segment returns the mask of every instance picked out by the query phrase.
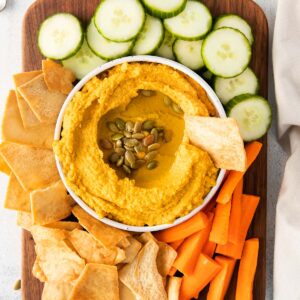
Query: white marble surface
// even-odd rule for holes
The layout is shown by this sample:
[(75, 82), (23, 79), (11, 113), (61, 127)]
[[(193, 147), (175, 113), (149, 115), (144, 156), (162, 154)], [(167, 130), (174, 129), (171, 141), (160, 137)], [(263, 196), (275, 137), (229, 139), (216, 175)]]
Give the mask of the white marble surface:
[[(21, 32), (22, 18), (28, 6), (35, 1), (31, 0), (7, 0), (7, 6), (4, 11), (0, 12), (0, 113), (1, 116), (4, 108), (5, 98), (9, 89), (13, 87), (11, 79), (11, 75), (21, 70)], [(10, 300), (21, 299), (20, 291), (13, 291), (14, 282), (21, 277), (21, 238), (20, 231), (15, 224), (15, 213), (2, 208), (2, 204), (4, 196), (7, 179), (4, 175), (0, 175), (0, 197), (1, 201), (0, 218), (0, 300)], [(276, 203), (286, 157), (283, 151), (277, 142), (276, 135), (276, 118), (269, 134), (268, 163), (268, 210), (267, 261), (267, 293), (266, 299), (270, 300), (273, 298), (272, 293), (272, 276), (274, 229), (274, 223), (275, 207)], [(271, 54), (272, 37), (276, 10), (277, 0), (256, 0), (257, 3), (261, 5), (268, 18), (270, 31), (270, 52)], [(270, 54), (269, 89), (269, 98), (272, 104), (274, 111), (276, 111), (275, 104), (271, 56)]]

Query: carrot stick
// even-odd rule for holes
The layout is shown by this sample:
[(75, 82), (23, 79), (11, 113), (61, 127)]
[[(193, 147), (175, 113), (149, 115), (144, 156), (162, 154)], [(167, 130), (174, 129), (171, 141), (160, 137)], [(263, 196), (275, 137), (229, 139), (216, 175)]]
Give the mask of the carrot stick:
[(213, 257), (216, 247), (216, 243), (209, 241), (207, 241), (207, 242), (203, 249), (202, 253), (210, 257)]
[(257, 264), (259, 248), (259, 240), (256, 238), (246, 240), (239, 268), (238, 275), (236, 291), (236, 295), (235, 300), (253, 300), (253, 283), (255, 275)]
[(221, 270), (211, 282), (210, 284), (209, 291), (207, 295), (207, 300), (223, 300), (225, 296), (229, 286), (231, 280), (235, 265), (236, 261), (235, 259), (218, 256), (215, 259), (215, 260), (222, 268)]
[(208, 239), (211, 228), (213, 218), (213, 214), (209, 212), (208, 216), (209, 220), (207, 227), (187, 238), (178, 249), (178, 253), (176, 258), (173, 264), (173, 268), (174, 267), (182, 273), (186, 275), (191, 275), (193, 272), (199, 255), (202, 250)]
[(185, 240), (183, 239), (181, 240), (170, 243), (168, 244), (175, 250), (177, 250), (183, 242)]
[(230, 201), (225, 204), (219, 204), (218, 202), (215, 212), (215, 216), (213, 222), (212, 229), (210, 233), (209, 240), (218, 244), (225, 245), (228, 241), (228, 237), (229, 223), (231, 207), (231, 201)]
[(225, 204), (225, 203), (229, 202), (232, 196), (234, 190), (242, 178), (247, 170), (251, 165), (257, 157), (262, 147), (261, 143), (255, 141), (250, 143), (246, 145), (245, 149), (247, 158), (247, 162), (246, 169), (244, 172), (234, 171), (230, 171), (230, 172), (221, 189), (219, 193), (216, 201), (219, 203)]
[(199, 256), (194, 272), (191, 276), (184, 276), (183, 279), (180, 292), (180, 300), (189, 300), (193, 298), (198, 298), (199, 292), (203, 290), (206, 285), (217, 275), (221, 268), (219, 264), (212, 259), (205, 255), (201, 253)]
[(242, 203), (243, 183), (243, 178), (239, 183), (234, 191), (232, 199), (230, 218), (229, 225), (229, 229), (228, 238), (229, 242), (234, 243), (232, 244), (237, 244), (239, 240), (240, 229), (242, 216)]
[(207, 226), (208, 220), (206, 214), (200, 211), (200, 212), (188, 220), (178, 225), (165, 230), (159, 232), (155, 234), (155, 237), (160, 241), (168, 243), (174, 242), (185, 238), (203, 229)]
[(171, 267), (170, 271), (169, 271), (168, 275), (172, 277), (173, 276), (174, 276), (177, 271), (178, 270), (174, 267)]
[(231, 243), (229, 242), (225, 245), (217, 245), (216, 251), (214, 252), (236, 259), (241, 259), (243, 249), (244, 245), (244, 240), (243, 242), (239, 242), (236, 244)]

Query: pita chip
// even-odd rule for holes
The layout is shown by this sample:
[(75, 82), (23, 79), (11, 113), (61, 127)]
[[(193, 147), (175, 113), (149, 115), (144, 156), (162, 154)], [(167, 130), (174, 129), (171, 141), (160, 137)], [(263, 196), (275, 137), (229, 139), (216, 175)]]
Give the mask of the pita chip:
[(123, 262), (124, 263), (131, 263), (135, 258), (142, 247), (142, 244), (133, 237), (128, 237), (130, 244), (125, 250), (125, 254), (126, 258)]
[(0, 157), (0, 172), (1, 172), (7, 175), (10, 175), (11, 171), (9, 167), (2, 156), (1, 154)]
[(77, 222), (69, 221), (56, 221), (58, 222), (54, 222), (46, 225), (44, 226), (50, 228), (62, 229), (67, 231), (71, 231), (77, 229), (82, 229), (81, 225)]
[(44, 189), (35, 190), (30, 193), (31, 207), (32, 216), (34, 224), (39, 225), (44, 225), (59, 221), (67, 217), (71, 214), (72, 208), (75, 204), (71, 196), (67, 195), (67, 193), (62, 181), (57, 181), (57, 182), (48, 187)]
[(180, 290), (181, 285), (182, 281), (182, 278), (176, 277), (170, 277), (168, 281), (167, 288), (168, 300), (179, 300)]
[(24, 212), (18, 211), (17, 214), (17, 225), (22, 228), (26, 230), (30, 231), (31, 228), (33, 224), (32, 220), (31, 213)]
[(73, 88), (73, 86), (72, 82), (74, 82), (76, 78), (72, 72), (68, 69), (57, 63), (51, 60), (47, 59), (42, 61), (42, 67), (44, 75), (45, 82), (47, 86), (50, 91), (57, 91), (62, 93), (66, 95), (68, 95)]
[(8, 142), (4, 142), (0, 147), (0, 153), (14, 174), (17, 178), (21, 185), (25, 190), (33, 190), (43, 188), (59, 180), (59, 175), (56, 166), (53, 152), (49, 149), (45, 149), (14, 143)]
[(216, 167), (230, 170), (245, 171), (246, 167), (246, 155), (242, 138), (240, 134), (237, 122), (231, 118), (217, 118), (209, 117), (189, 116), (185, 118), (186, 127), (191, 143), (198, 147), (199, 147), (206, 151), (210, 155), (214, 162)]
[(45, 82), (43, 73), (18, 88), (18, 91), (26, 101), (32, 110), (38, 118), (40, 122), (51, 124), (55, 122), (57, 118), (63, 103), (64, 103), (66, 96), (59, 92), (53, 91), (49, 91)]
[(39, 147), (45, 148), (52, 149), (52, 146), (54, 134), (55, 124), (43, 125), (38, 126), (29, 128), (24, 128), (23, 124), (18, 107), (16, 95), (15, 91), (10, 91), (7, 100), (4, 112), (2, 123), (2, 137), (3, 141), (14, 142)]
[(42, 296), (41, 300), (68, 300), (68, 298), (73, 288), (73, 285), (70, 283), (50, 282), (46, 282), (44, 285)]
[[(18, 105), (23, 124), (24, 128), (28, 128), (40, 125), (41, 124), (40, 122), (33, 112), (30, 107), (17, 90), (16, 92)], [(16, 90), (20, 86), (26, 83), (42, 73), (42, 71), (32, 71), (30, 72), (25, 72), (13, 75), (13, 78)]]
[(11, 174), (9, 178), (4, 204), (4, 208), (20, 211), (29, 212), (31, 211), (30, 202), (30, 196), (29, 192), (24, 190), (17, 179), (14, 174)]
[(39, 259), (40, 258), (36, 257), (32, 270), (32, 275), (36, 278), (40, 280), (42, 282), (46, 282), (47, 280), (47, 278), (43, 272), (39, 264)]
[(138, 300), (130, 289), (120, 281), (119, 282), (119, 288), (120, 296), (120, 300)]
[(36, 243), (38, 243), (44, 240), (49, 240), (56, 241), (65, 240), (67, 237), (67, 231), (66, 231), (62, 229), (50, 228), (43, 226), (33, 225), (32, 227), (31, 225), (30, 231), (32, 235), (35, 242)]
[(74, 287), (68, 300), (119, 300), (119, 296), (118, 275), (117, 267), (100, 264), (87, 264), (84, 269), (82, 273), (78, 279)]

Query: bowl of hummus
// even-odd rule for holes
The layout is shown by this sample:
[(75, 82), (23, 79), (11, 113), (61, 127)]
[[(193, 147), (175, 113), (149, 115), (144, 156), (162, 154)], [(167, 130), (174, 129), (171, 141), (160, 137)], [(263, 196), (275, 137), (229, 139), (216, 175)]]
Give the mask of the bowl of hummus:
[(56, 124), (54, 148), (57, 166), (61, 177), (69, 193), (80, 206), (94, 217), (109, 225), (125, 230), (140, 232), (166, 229), (185, 221), (205, 207), (217, 191), (225, 175), (225, 170), (216, 168), (208, 153), (190, 143), (185, 127), (184, 116), (217, 116), (222, 118), (227, 117), (218, 98), (208, 84), (194, 72), (179, 63), (155, 56), (131, 56), (109, 62), (92, 71), (76, 85), (67, 98), (61, 110)]

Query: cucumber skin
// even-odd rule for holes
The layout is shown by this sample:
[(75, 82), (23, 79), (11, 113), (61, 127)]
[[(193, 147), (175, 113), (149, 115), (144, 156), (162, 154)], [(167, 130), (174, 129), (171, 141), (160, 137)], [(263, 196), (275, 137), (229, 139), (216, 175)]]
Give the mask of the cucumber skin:
[[(225, 17), (232, 16), (236, 16), (243, 20), (250, 26), (251, 30), (251, 34), (252, 38), (249, 42), (251, 46), (254, 44), (255, 40), (255, 38), (253, 34), (252, 28), (248, 22), (240, 16), (238, 14), (226, 13), (228, 14), (223, 14), (219, 16), (216, 18), (215, 19), (214, 23), (213, 30), (218, 30), (216, 29), (215, 28), (216, 24), (217, 26), (218, 21)], [(221, 27), (217, 29), (223, 28), (225, 27)], [(233, 28), (234, 29), (238, 30), (239, 29)], [(229, 28), (231, 28), (230, 26)]]
[[(135, 40), (141, 31), (142, 31), (145, 24), (146, 18), (146, 13), (144, 8), (140, 1), (136, 0), (136, 2), (140, 4), (144, 11), (144, 19), (140, 29), (139, 30), (135, 36), (129, 39), (125, 40), (113, 40), (107, 37), (103, 34), (101, 30), (97, 25), (95, 21), (94, 22), (96, 28), (101, 35), (107, 39), (114, 42), (127, 42)], [(95, 20), (95, 17), (102, 4), (106, 1), (109, 1), (107, 0), (102, 0), (96, 9), (92, 18)]]
[(188, 0), (184, 0), (184, 3), (176, 10), (172, 12), (166, 13), (168, 12), (162, 12), (157, 10), (150, 7), (150, 5), (146, 4), (146, 0), (141, 0), (142, 3), (144, 7), (147, 12), (148, 13), (153, 16), (162, 19), (174, 17), (181, 13), (185, 8), (187, 1)]
[[(73, 56), (80, 50), (85, 38), (84, 30), (82, 22), (74, 15), (70, 13), (54, 13), (46, 18), (40, 25), (38, 31), (38, 41), (37, 45), (41, 54), (45, 57), (54, 60), (64, 60), (69, 58)], [(80, 26), (81, 30), (81, 39), (76, 49), (72, 52), (66, 56), (62, 58), (52, 57), (46, 56), (43, 52), (40, 46), (39, 40), (40, 30), (44, 22), (52, 17), (53, 17), (59, 14), (62, 15), (70, 15), (76, 18)]]
[[(263, 100), (268, 107), (269, 107), (270, 113), (269, 124), (266, 131), (262, 136), (256, 138), (258, 139), (264, 136), (270, 128), (272, 123), (273, 115), (272, 109), (270, 103), (263, 97), (258, 95), (252, 94), (243, 94), (238, 96), (237, 96), (230, 100), (225, 106), (225, 110), (228, 117), (230, 117), (230, 113), (233, 108), (238, 104), (249, 99), (250, 98), (254, 97), (261, 100), (262, 102)], [(254, 140), (252, 140), (245, 140), (245, 142), (250, 142)]]
[[(208, 70), (214, 75), (219, 77), (227, 79), (232, 78), (238, 76), (244, 72), (248, 67), (251, 61), (252, 57), (252, 48), (247, 38), (243, 33), (236, 29), (229, 27), (223, 27), (216, 30), (211, 31), (205, 38), (203, 42), (201, 54), (205, 65)], [(236, 31), (243, 35), (247, 42), (249, 46), (250, 54), (248, 62), (240, 73), (235, 75), (236, 76), (227, 77), (223, 76), (220, 74), (218, 74), (214, 73), (207, 63), (205, 57), (205, 55), (203, 55), (204, 50), (203, 49), (205, 48), (206, 38), (208, 38), (210, 34), (214, 33), (215, 31), (225, 29), (223, 28), (228, 28)]]

